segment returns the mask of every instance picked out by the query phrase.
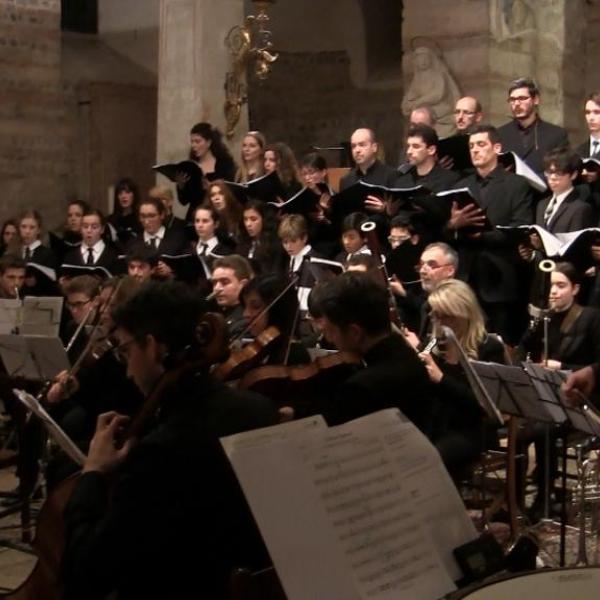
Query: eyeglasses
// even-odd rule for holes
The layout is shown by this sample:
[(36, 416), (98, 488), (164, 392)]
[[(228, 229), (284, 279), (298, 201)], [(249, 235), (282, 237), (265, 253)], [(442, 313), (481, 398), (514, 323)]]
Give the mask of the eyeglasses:
[(138, 341), (138, 337), (134, 337), (134, 338), (116, 346), (112, 348), (113, 354), (117, 361), (121, 363), (126, 363), (128, 356), (126, 350), (133, 343)]
[(91, 302), (91, 299), (84, 301), (70, 302), (66, 302), (66, 306), (70, 309), (80, 309)]
[(553, 171), (544, 171), (544, 176), (545, 174), (546, 178), (550, 178), (551, 176), (558, 177), (562, 177), (568, 174), (568, 173), (561, 171), (555, 170), (551, 170)]
[(430, 270), (436, 270), (443, 267), (448, 266), (448, 264), (444, 264), (440, 265), (435, 261), (432, 260), (428, 261), (424, 261), (426, 262), (421, 261), (415, 265), (415, 271), (419, 271), (425, 268), (429, 269)]
[(411, 236), (401, 236), (403, 237), (397, 236), (388, 236), (388, 241), (390, 244), (395, 243), (402, 243), (410, 239)]
[(531, 99), (533, 97), (529, 96), (512, 96), (507, 99), (509, 103), (526, 102), (526, 101)]

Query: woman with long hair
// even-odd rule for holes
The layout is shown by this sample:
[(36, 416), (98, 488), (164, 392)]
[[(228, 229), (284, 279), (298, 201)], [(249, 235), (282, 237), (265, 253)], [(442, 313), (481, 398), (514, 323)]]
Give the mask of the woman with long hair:
[[(498, 443), (494, 425), (488, 422), (471, 389), (459, 361), (459, 352), (451, 343), (445, 343), (430, 353), (422, 352), (418, 355), (424, 363), (437, 394), (437, 414), (434, 421), (436, 427), (433, 433), (434, 443), (450, 473), (455, 474), (478, 458), (483, 450), (497, 447)], [(486, 331), (484, 315), (472, 289), (464, 282), (454, 279), (449, 279), (438, 284), (428, 296), (433, 324), (433, 336), (440, 340), (444, 338), (442, 326), (451, 328), (466, 355), (472, 359), (500, 363), (505, 363), (504, 346), (500, 340)]]
[(244, 207), (241, 226), (239, 243), (237, 253), (249, 259), (258, 274), (281, 273), (285, 270), (286, 257), (277, 234), (277, 221), (276, 214), (272, 207), (261, 201), (251, 200)]
[(13, 245), (18, 238), (18, 221), (15, 219), (8, 219), (3, 223), (0, 234), (0, 257), (6, 252), (9, 247)]
[(223, 141), (221, 132), (209, 123), (203, 122), (194, 125), (190, 131), (190, 143), (189, 160), (194, 161), (202, 171), (201, 188), (192, 190), (188, 175), (179, 174), (176, 180), (179, 203), (188, 207), (185, 219), (188, 223), (192, 222), (195, 209), (201, 204), (210, 181), (220, 179), (233, 181), (236, 173), (236, 166), (229, 150)]
[(298, 165), (293, 152), (290, 147), (283, 143), (278, 142), (267, 145), (264, 155), (264, 167), (265, 173), (270, 173), (276, 171), (282, 184), (285, 197), (280, 200), (286, 200), (292, 196), (302, 188), (300, 181)]
[(107, 218), (113, 241), (118, 242), (123, 246), (140, 233), (142, 228), (138, 218), (138, 211), (140, 200), (140, 195), (138, 185), (130, 178), (126, 177), (121, 179), (115, 184), (114, 191), (114, 196), (113, 211)]
[(229, 240), (234, 247), (237, 243), (240, 230), (240, 225), (242, 218), (242, 206), (228, 186), (223, 180), (216, 180), (211, 182), (207, 190), (204, 204), (209, 203), (216, 210), (219, 215), (219, 228), (223, 235), (224, 241)]
[(266, 144), (266, 137), (259, 131), (250, 131), (243, 137), (241, 152), (241, 161), (240, 166), (236, 174), (236, 182), (244, 183), (257, 178), (264, 174), (264, 155)]

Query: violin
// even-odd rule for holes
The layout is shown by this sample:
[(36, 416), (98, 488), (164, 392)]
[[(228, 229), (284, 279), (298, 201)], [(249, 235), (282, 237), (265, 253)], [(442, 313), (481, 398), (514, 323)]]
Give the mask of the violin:
[(215, 367), (211, 373), (215, 378), (221, 381), (228, 381), (233, 379), (237, 379), (261, 363), (267, 354), (270, 348), (275, 341), (281, 338), (281, 333), (277, 327), (273, 326), (269, 326), (263, 331), (251, 342), (239, 350), (233, 351), (227, 360)]
[(360, 356), (347, 352), (338, 352), (317, 358), (307, 365), (301, 366), (267, 365), (256, 368), (244, 375), (237, 386), (241, 389), (255, 391), (271, 399), (278, 405), (306, 404), (308, 399), (312, 401), (327, 389), (338, 384), (363, 364)]

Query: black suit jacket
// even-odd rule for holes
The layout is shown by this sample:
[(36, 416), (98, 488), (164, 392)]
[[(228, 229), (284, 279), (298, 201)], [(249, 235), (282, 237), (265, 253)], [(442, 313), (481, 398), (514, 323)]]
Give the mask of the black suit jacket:
[[(108, 270), (111, 274), (115, 275), (119, 274), (122, 270), (116, 251), (112, 247), (106, 246), (94, 264), (94, 266), (102, 267)], [(79, 247), (72, 250), (65, 255), (64, 264), (83, 266), (87, 266), (83, 256)]]
[(543, 171), (543, 157), (548, 151), (569, 145), (567, 130), (537, 118), (527, 131), (526, 136), (515, 119), (498, 128), (503, 151), (513, 151), (521, 158), (535, 171), (540, 175)]
[[(177, 255), (185, 253), (188, 251), (189, 245), (185, 231), (178, 228), (165, 229), (165, 233), (156, 250), (158, 255), (164, 254), (169, 255)], [(128, 247), (128, 251), (139, 248), (141, 246), (148, 249), (149, 245), (144, 242), (143, 233), (138, 238), (134, 239)]]
[(589, 138), (576, 147), (575, 152), (582, 158), (587, 158), (591, 157), (596, 158), (600, 158), (600, 145), (598, 146), (598, 150), (594, 155), (590, 155), (590, 142)]
[(423, 364), (419, 359), (414, 349), (402, 338), (395, 334), (390, 334), (367, 352), (363, 358), (367, 366), (352, 375), (343, 383), (338, 388), (334, 398), (323, 414), (330, 425), (342, 423), (386, 408), (397, 407), (424, 433), (429, 434), (431, 427), (432, 386)]
[[(482, 233), (480, 239), (470, 239), (465, 236), (459, 236), (455, 243), (459, 253), (459, 277), (470, 283), (483, 301), (489, 303), (504, 303), (516, 301), (518, 294), (517, 265), (519, 264), (517, 250), (504, 233), (496, 229)], [(486, 213), (489, 220), (494, 227), (498, 225), (515, 226), (532, 224), (532, 191), (526, 180), (499, 166), (483, 180), (475, 173), (460, 181), (456, 187), (468, 187)]]
[(50, 248), (43, 245), (40, 245), (34, 249), (28, 262), (34, 263), (51, 268), (56, 270), (58, 266), (56, 256)]
[(545, 228), (550, 232), (554, 234), (576, 231), (589, 227), (594, 227), (596, 223), (594, 211), (591, 205), (581, 200), (577, 190), (573, 190), (563, 201), (547, 225), (544, 220), (544, 214), (552, 197), (550, 196), (539, 202), (536, 208), (536, 224)]

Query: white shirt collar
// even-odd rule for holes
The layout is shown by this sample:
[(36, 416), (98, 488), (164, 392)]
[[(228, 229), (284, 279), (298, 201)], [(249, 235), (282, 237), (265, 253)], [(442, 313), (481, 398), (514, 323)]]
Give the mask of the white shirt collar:
[[(101, 239), (92, 246), (93, 254), (96, 259), (101, 255), (105, 248), (105, 242)], [(89, 246), (82, 243), (80, 247), (81, 253), (85, 261), (87, 257)]]
[(145, 231), (144, 232), (143, 236), (144, 238), (144, 242), (149, 243), (152, 239), (156, 238), (160, 241), (159, 242), (163, 240), (165, 233), (165, 229), (164, 225), (159, 228), (159, 229), (153, 236)]
[(291, 261), (292, 272), (295, 272), (299, 270), (301, 266), (305, 256), (310, 252), (312, 248), (310, 244), (307, 244), (299, 253), (295, 255), (290, 257)]
[(206, 254), (212, 253), (212, 252), (219, 242), (218, 237), (214, 236), (207, 241), (203, 242), (199, 240), (196, 246), (196, 250), (199, 255), (202, 250), (202, 245), (206, 243), (207, 247)]
[(23, 247), (23, 251), (25, 251), (26, 248), (29, 248), (32, 253), (37, 247), (38, 247), (42, 245), (41, 241), (39, 240), (35, 240), (35, 241), (28, 245), (24, 245)]

